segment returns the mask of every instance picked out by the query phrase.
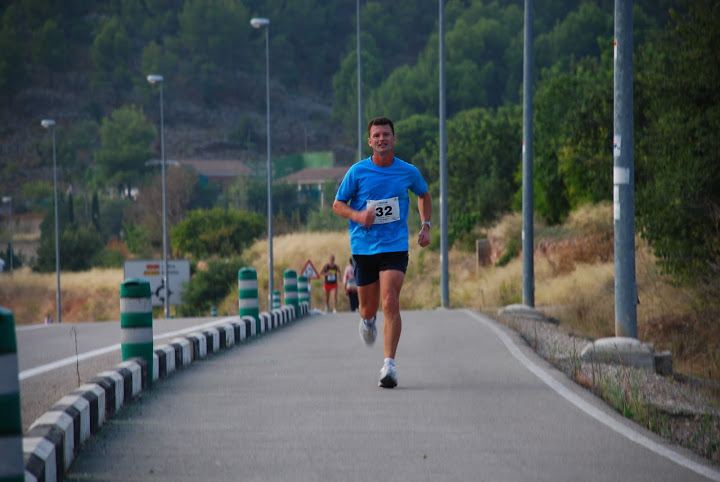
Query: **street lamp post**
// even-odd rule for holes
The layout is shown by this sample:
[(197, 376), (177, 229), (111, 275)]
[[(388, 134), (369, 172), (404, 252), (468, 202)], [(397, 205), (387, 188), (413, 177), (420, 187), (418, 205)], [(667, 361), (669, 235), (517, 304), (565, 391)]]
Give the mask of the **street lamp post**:
[(12, 197), (6, 196), (2, 198), (3, 203), (9, 203), (9, 218), (10, 230), (9, 253), (9, 268), (10, 272), (13, 272), (14, 265), (13, 264), (14, 253), (13, 244), (13, 239), (14, 229), (13, 218)]
[(169, 308), (169, 282), (168, 259), (167, 213), (166, 188), (166, 166), (164, 146), (164, 126), (163, 103), (163, 86), (164, 78), (162, 75), (152, 74), (147, 76), (147, 81), (152, 85), (158, 84), (160, 96), (160, 128), (161, 150), (162, 184), (162, 208), (163, 240), (163, 277), (164, 299), (164, 311), (166, 319), (170, 317)]
[(56, 276), (56, 315), (57, 323), (61, 323), (61, 295), (60, 272), (60, 257), (59, 234), (58, 198), (57, 191), (57, 175), (56, 148), (55, 121), (52, 119), (43, 119), (40, 124), (45, 128), (52, 130), (53, 146), (53, 174), (54, 196), (55, 239)]
[(357, 127), (358, 131), (358, 161), (363, 160), (363, 140), (362, 105), (362, 72), (361, 51), (360, 8), (360, 0), (356, 0), (356, 14), (357, 32), (356, 36), (357, 44), (357, 105), (358, 113), (357, 111), (358, 125)]
[(274, 286), (273, 247), (272, 199), (272, 175), (271, 152), (270, 113), (270, 93), (269, 60), (269, 29), (270, 21), (266, 18), (252, 18), (250, 22), (254, 28), (265, 28), (266, 64), (266, 102), (267, 144), (266, 148), (267, 156), (267, 194), (268, 238), (268, 262), (269, 266), (268, 281), (268, 306), (272, 307), (272, 298)]

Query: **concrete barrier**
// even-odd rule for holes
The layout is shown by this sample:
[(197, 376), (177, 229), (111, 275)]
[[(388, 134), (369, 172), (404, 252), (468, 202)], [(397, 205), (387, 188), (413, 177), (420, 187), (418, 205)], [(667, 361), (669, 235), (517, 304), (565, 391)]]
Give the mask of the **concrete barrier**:
[[(77, 390), (62, 398), (47, 412), (37, 419), (23, 438), (20, 413), (19, 394), (17, 399), (16, 468), (19, 473), (16, 477), (2, 478), (5, 458), (11, 453), (2, 439), (4, 434), (0, 434), (0, 482), (19, 480), (31, 481), (43, 480), (49, 482), (64, 480), (66, 472), (79, 453), (81, 446), (91, 436), (100, 430), (104, 422), (149, 387), (151, 379), (162, 379), (195, 361), (217, 351), (227, 349), (258, 335), (258, 325), (268, 332), (279, 327), (295, 318), (296, 306), (284, 306), (279, 309), (258, 314), (258, 320), (251, 316), (243, 316), (240, 320), (170, 340), (168, 344), (160, 346), (151, 354), (152, 363), (142, 356), (127, 359), (110, 370), (101, 372)], [(11, 338), (5, 334), (5, 320), (0, 316), (0, 350)], [(17, 358), (15, 355), (15, 390), (19, 393), (17, 378)], [(5, 372), (0, 371), (0, 382), (6, 381)], [(3, 415), (0, 425), (8, 422)], [(5, 361), (4, 354), (1, 350), (0, 359)], [(14, 321), (12, 331), (14, 341)]]
[[(153, 325), (151, 295), (150, 282), (137, 278), (126, 279), (121, 285), (120, 295), (121, 329), (121, 342), (122, 360), (128, 360), (137, 357), (142, 357), (147, 361), (150, 375), (154, 372), (153, 366), (154, 362), (153, 351)], [(150, 376), (147, 383), (152, 384), (152, 376)]]
[(0, 306), (0, 412), (3, 416), (0, 416), (0, 481), (19, 481), (24, 479), (22, 447), (22, 430), (21, 409), (18, 372), (17, 346), (14, 317), (12, 312)]
[(304, 302), (310, 302), (309, 282), (308, 278), (302, 275), (297, 277), (297, 294), (298, 306)]
[(298, 302), (297, 275), (296, 271), (288, 269), (284, 271), (283, 282), (284, 280), (284, 286), (285, 306), (291, 306), (295, 309), (297, 308)]
[(238, 286), (239, 308), (239, 315), (241, 318), (245, 316), (252, 316), (259, 324), (259, 311), (258, 290), (257, 273), (255, 269), (246, 267), (238, 270)]

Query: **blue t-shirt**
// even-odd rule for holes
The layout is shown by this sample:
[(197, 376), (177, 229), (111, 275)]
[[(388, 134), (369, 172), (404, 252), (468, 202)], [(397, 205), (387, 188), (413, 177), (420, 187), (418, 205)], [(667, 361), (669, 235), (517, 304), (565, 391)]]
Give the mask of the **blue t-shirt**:
[(367, 228), (353, 221), (349, 221), (349, 229), (352, 254), (367, 255), (408, 250), (408, 233), (407, 219), (409, 207), (409, 190), (419, 197), (428, 191), (427, 185), (419, 171), (415, 166), (396, 158), (390, 166), (382, 167), (375, 165), (369, 157), (351, 166), (344, 178), (336, 195), (336, 199), (347, 203), (353, 210), (364, 210), (370, 202), (376, 212), (376, 223)]

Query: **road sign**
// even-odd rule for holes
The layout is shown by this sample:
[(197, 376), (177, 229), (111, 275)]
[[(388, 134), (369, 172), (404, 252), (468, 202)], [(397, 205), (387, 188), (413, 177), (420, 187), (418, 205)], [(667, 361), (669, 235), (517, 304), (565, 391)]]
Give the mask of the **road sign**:
[[(124, 270), (124, 279), (133, 278), (142, 278), (150, 283), (152, 304), (154, 306), (164, 306), (164, 298), (165, 292), (163, 278), (164, 268), (162, 260), (133, 260), (131, 261), (125, 261)], [(188, 260), (168, 260), (168, 279), (169, 305), (176, 305), (182, 304), (183, 284), (190, 281), (190, 264)]]
[(301, 271), (300, 275), (307, 277), (309, 279), (319, 279), (320, 277), (318, 273), (311, 260), (308, 260), (304, 267)]

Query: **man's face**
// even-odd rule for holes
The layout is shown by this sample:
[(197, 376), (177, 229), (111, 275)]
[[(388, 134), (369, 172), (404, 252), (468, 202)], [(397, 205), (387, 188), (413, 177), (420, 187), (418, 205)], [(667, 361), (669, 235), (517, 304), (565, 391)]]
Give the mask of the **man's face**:
[(391, 153), (396, 139), (389, 125), (373, 125), (370, 130), (370, 136), (368, 140), (369, 145), (373, 150), (375, 152), (379, 154)]

